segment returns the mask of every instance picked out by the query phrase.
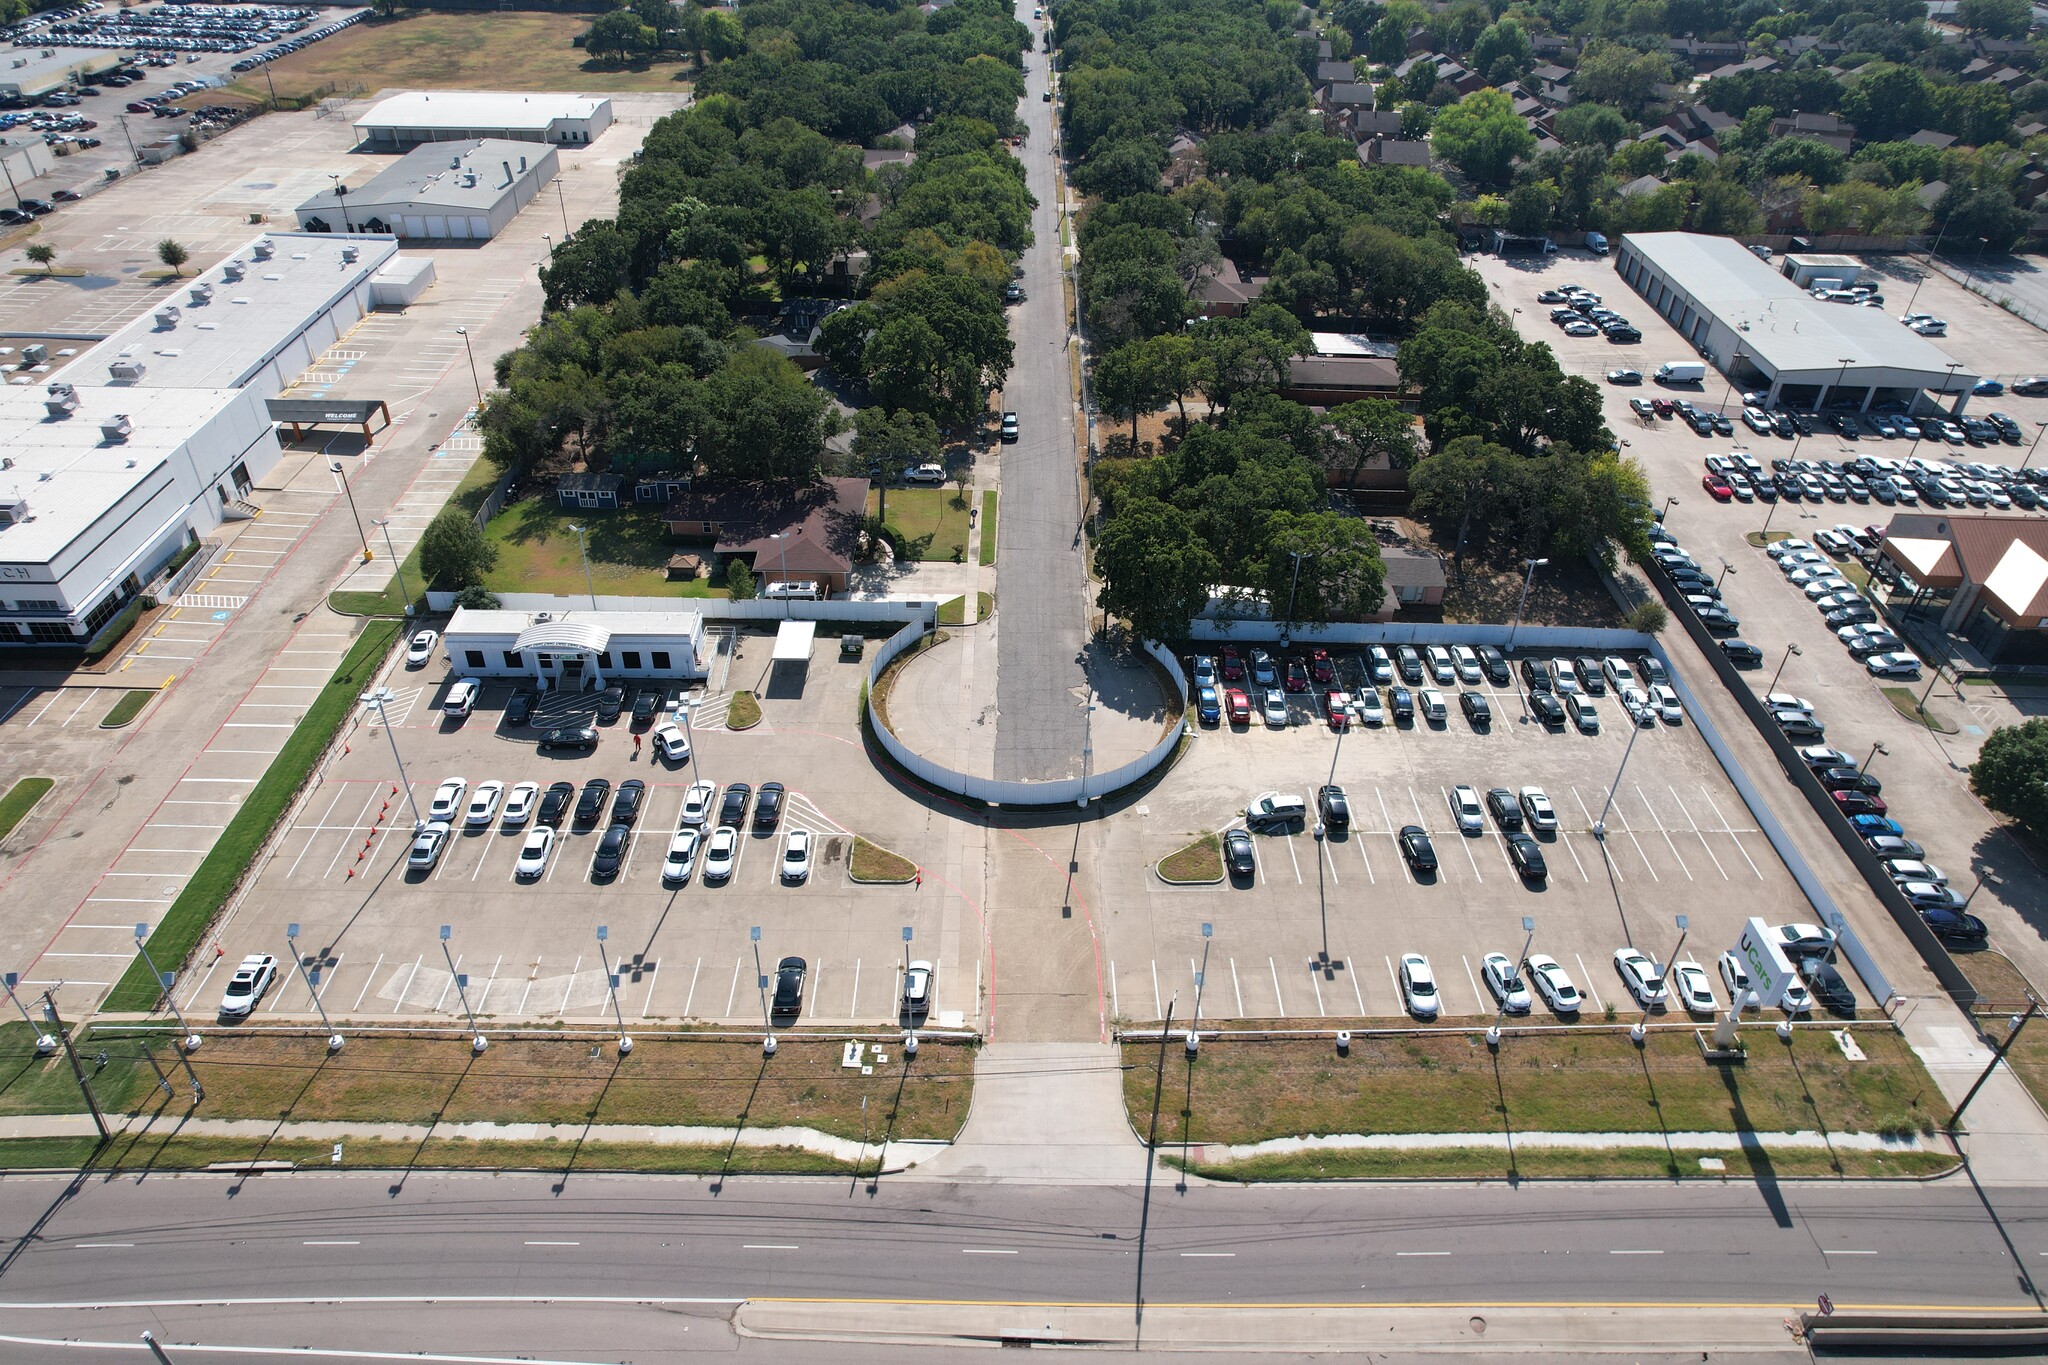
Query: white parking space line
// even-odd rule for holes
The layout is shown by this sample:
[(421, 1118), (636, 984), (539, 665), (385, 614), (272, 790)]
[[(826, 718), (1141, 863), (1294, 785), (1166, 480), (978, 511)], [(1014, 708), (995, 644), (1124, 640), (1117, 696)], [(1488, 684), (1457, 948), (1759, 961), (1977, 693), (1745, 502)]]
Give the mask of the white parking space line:
[(1667, 785), (1667, 790), (1672, 795), (1675, 805), (1685, 814), (1693, 833), (1724, 880), (1728, 880), (1728, 875), (1699, 826), (1690, 809), (1672, 788)]
[(1383, 955), (1383, 960), (1389, 973), (1390, 985), (1397, 1007), (1401, 1005), (1403, 999), (1399, 983), (1398, 972), (1390, 957)]
[(319, 837), (319, 831), (325, 824), (333, 809), (348, 792), (344, 784), (338, 788), (328, 807), (308, 833), (305, 844), (286, 872), (287, 880), (296, 875), (300, 863)]
[(1111, 959), (1109, 965), (1109, 978), (1112, 995), (1112, 1015), (1121, 1015), (1117, 983), (1115, 960)]
[(478, 996), (473, 1008), (479, 1012), (484, 1011), (487, 998), (492, 987), (495, 983), (497, 974), (504, 960), (501, 953), (494, 963), (489, 980), (485, 984), (483, 990)]
[(1303, 884), (1304, 880), (1293, 844), (1293, 836), (1283, 836), (1283, 841), (1288, 850), (1297, 879), (1297, 885)]
[(404, 1008), (407, 995), (423, 961), (423, 953), (415, 961), (410, 972), (407, 976), (405, 984), (397, 993), (391, 1012), (395, 1014)]
[(462, 974), (462, 966), (466, 955), (457, 955), (454, 960), (454, 971), (449, 976), (433, 1008), (433, 1012), (440, 1012), (450, 991), (454, 989), (457, 977)]
[(1352, 964), (1347, 963), (1347, 975), (1349, 975), (1353, 985), (1359, 1016), (1364, 1017), (1366, 1013), (1366, 1008), (1363, 1001), (1360, 983), (1360, 975)]
[(1336, 865), (1335, 856), (1330, 847), (1330, 841), (1326, 836), (1323, 840), (1318, 841), (1333, 884), (1342, 885)]
[(1368, 854), (1365, 849), (1365, 841), (1360, 832), (1354, 831), (1354, 836), (1350, 842), (1356, 847), (1368, 877), (1369, 884), (1376, 885), (1376, 876)]
[(1711, 792), (1702, 783), (1701, 791), (1721, 826), (1721, 832), (1727, 835), (1760, 880), (1763, 874), (1750, 857), (1737, 834), (1728, 824)]
[(1263, 865), (1263, 858), (1259, 852), (1259, 842), (1258, 838), (1253, 838), (1251, 845), (1254, 856), (1255, 867), (1261, 885), (1268, 884)]
[(1667, 844), (1688, 880), (1694, 880), (1689, 867), (1684, 861), (1671, 837), (1671, 831), (1664, 826), (1660, 816), (1655, 812), (1654, 807), (1638, 783), (1636, 789), (1639, 797), (1665, 839)]
[(1152, 960), (1149, 965), (1152, 985), (1155, 1001), (1155, 1010), (1154, 1019), (1164, 1019), (1164, 1009), (1158, 977), (1156, 960)]
[(1574, 951), (1574, 957), (1581, 969), (1581, 979), (1585, 984), (1584, 990), (1592, 999), (1596, 1009), (1604, 1012), (1605, 1006), (1598, 994), (1596, 986), (1582, 956)]
[(1590, 882), (1590, 878), (1571, 841), (1569, 832), (1561, 830), (1558, 833), (1558, 841), (1567, 849), (1580, 873), (1583, 882)]
[[(1595, 837), (1596, 846), (1607, 869), (1618, 883), (1625, 883), (1626, 878), (1608, 849), (1605, 841)], [(1595, 818), (1577, 787), (1573, 784), (1571, 791), (1586, 817), (1587, 824), (1589, 831), (1595, 822)]]
[(647, 976), (647, 988), (638, 1017), (645, 1019), (650, 1008), (660, 964), (658, 959), (649, 970)]
[(1284, 1001), (1284, 997), (1277, 972), (1277, 966), (1273, 958), (1269, 956), (1269, 971), (1271, 975), (1276, 995), (1276, 1017), (1288, 1017)]
[(1316, 998), (1318, 1016), (1327, 1017), (1327, 1011), (1324, 1006), (1320, 990), (1320, 982), (1321, 972), (1312, 963), (1309, 975)]
[(1385, 801), (1383, 790), (1376, 788), (1376, 796), (1382, 807), (1383, 817), (1387, 823), (1387, 834), (1393, 847), (1394, 861), (1401, 870), (1405, 881), (1412, 885), (1414, 880), (1406, 859), (1402, 856), (1397, 832), (1392, 818)]
[(1479, 987), (1468, 956), (1461, 953), (1461, 957), (1467, 976), (1475, 997), (1483, 1002), (1485, 998)]

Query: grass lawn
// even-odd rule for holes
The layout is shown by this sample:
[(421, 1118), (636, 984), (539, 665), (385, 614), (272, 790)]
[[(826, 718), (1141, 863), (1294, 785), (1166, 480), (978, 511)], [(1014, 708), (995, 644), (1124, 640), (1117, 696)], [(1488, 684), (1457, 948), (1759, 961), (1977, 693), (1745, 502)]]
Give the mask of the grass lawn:
[[(342, 723), (352, 711), (362, 684), (372, 677), (401, 630), (401, 622), (381, 618), (367, 624), (338, 668), (314, 700), (282, 748), (173, 903), (164, 909), (147, 943), (154, 961), (168, 971), (182, 965), (233, 891)], [(154, 1007), (161, 989), (138, 954), (102, 1005), (108, 1011), (148, 1010)]]
[(54, 779), (43, 777), (30, 777), (18, 780), (0, 800), (0, 839), (7, 837), (54, 785)]
[(917, 865), (909, 859), (877, 845), (860, 836), (855, 836), (849, 873), (854, 881), (866, 883), (903, 883), (911, 881), (917, 874)]
[(1920, 691), (1910, 687), (1895, 685), (1884, 685), (1879, 689), (1903, 718), (1937, 732), (1947, 734), (1958, 733), (1959, 727), (1943, 713), (1931, 707), (1924, 708), (1919, 705)]
[(1220, 837), (1212, 833), (1201, 837), (1160, 861), (1158, 868), (1161, 877), (1168, 882), (1210, 883), (1219, 880), (1223, 874)]
[[(673, 548), (657, 508), (634, 505), (614, 512), (567, 511), (548, 498), (527, 498), (504, 509), (485, 531), (488, 539), (500, 549), (498, 561), (483, 583), (492, 592), (554, 593), (571, 596), (587, 593), (591, 583), (599, 595), (723, 597), (726, 590), (712, 587), (707, 579), (671, 583), (666, 576), (666, 565)], [(587, 583), (577, 535), (567, 528), (581, 524), (588, 535), (589, 579)]]
[(979, 554), (979, 564), (986, 567), (995, 563), (997, 553), (999, 500), (997, 490), (985, 490), (982, 495), (981, 513), (979, 518), (981, 535)]
[(126, 692), (108, 711), (100, 723), (101, 728), (121, 728), (131, 723), (156, 693), (152, 689), (133, 689)]
[(686, 93), (689, 58), (638, 70), (607, 71), (590, 64), (572, 40), (587, 29), (593, 16), (512, 12), (487, 13), (423, 13), (396, 20), (365, 23), (269, 64), (267, 83), (261, 70), (239, 79), (231, 89), (261, 101), (273, 83), (280, 98), (305, 97), (329, 88), (373, 93), (385, 87), (510, 90), (648, 90)]
[[(361, 616), (402, 616), (406, 605), (399, 580), (414, 593), (423, 595), (426, 587), (419, 563), (418, 549), (416, 544), (406, 555), (400, 570), (382, 592), (338, 590), (330, 594), (329, 606), (338, 613)], [(472, 511), (481, 506), (502, 473), (494, 464), (479, 458), (466, 473), (451, 495), (447, 505)]]
[[(805, 1126), (856, 1140), (863, 1133), (862, 1098), (873, 1134), (922, 1139), (951, 1139), (967, 1116), (974, 1056), (972, 1048), (926, 1041), (905, 1075), (903, 1054), (890, 1044), (888, 1064), (868, 1075), (840, 1066), (840, 1043), (785, 1036), (775, 1057), (764, 1060), (758, 1043), (639, 1038), (631, 1057), (622, 1060), (608, 1047), (593, 1059), (590, 1040), (495, 1040), (487, 1053), (474, 1057), (465, 1038), (351, 1038), (344, 1052), (328, 1056), (323, 1036), (213, 1035), (191, 1059), (207, 1095), (195, 1109), (180, 1073), (175, 1101), (163, 1101), (141, 1048), (148, 1045), (167, 1072), (179, 1072), (166, 1034), (139, 1035), (113, 1027), (93, 1031), (84, 1053), (105, 1048), (111, 1061), (93, 1082), (105, 1108), (125, 1112), (169, 1111), (163, 1116), (351, 1122), (518, 1122), (574, 1124)], [(63, 1056), (37, 1060), (25, 1025), (16, 1024), (19, 1040), (0, 1034), (0, 1113), (82, 1112), (83, 1106)]]
[[(906, 555), (915, 560), (955, 562), (956, 554), (964, 555), (968, 534), (968, 500), (950, 488), (908, 488), (888, 490), (887, 521), (906, 542)], [(867, 512), (876, 516), (881, 502), (878, 490), (869, 490)]]
[[(965, 595), (944, 600), (938, 608), (937, 623), (942, 626), (960, 626), (964, 624), (965, 614)], [(977, 623), (984, 622), (991, 616), (994, 605), (994, 596), (986, 592), (977, 592)]]
[[(515, 1169), (553, 1171), (751, 1174), (853, 1174), (853, 1163), (796, 1147), (673, 1146), (650, 1143), (580, 1142), (551, 1138), (535, 1142), (433, 1138), (421, 1143), (374, 1139), (345, 1139), (343, 1169)], [(181, 1136), (163, 1128), (123, 1135), (101, 1150), (93, 1138), (0, 1140), (0, 1169), (89, 1167), (94, 1170), (195, 1170), (226, 1161), (292, 1161), (308, 1167), (330, 1168), (331, 1144), (325, 1140)], [(862, 1164), (862, 1174), (873, 1174), (879, 1157), (872, 1153)]]
[[(1481, 1148), (1331, 1151), (1277, 1155), (1230, 1163), (1183, 1162), (1169, 1151), (1161, 1154), (1169, 1163), (1212, 1179), (1234, 1179), (1246, 1182), (1292, 1180), (1459, 1178), (1463, 1179), (1638, 1178), (1753, 1179), (1759, 1177), (1913, 1178), (1953, 1169), (1957, 1160), (1946, 1152), (1829, 1152), (1823, 1149), (1756, 1153), (1657, 1147), (1582, 1150), (1533, 1148), (1513, 1152)], [(1701, 1157), (1720, 1159), (1725, 1169), (1710, 1170), (1700, 1167)]]
[[(1477, 1034), (1354, 1038), (1349, 1058), (1338, 1058), (1330, 1039), (1207, 1042), (1191, 1068), (1177, 1046), (1169, 1049), (1158, 1135), (1162, 1143), (1183, 1140), (1183, 1108), (1191, 1108), (1191, 1140), (1240, 1144), (1293, 1135), (1523, 1131), (1594, 1132), (1733, 1131), (1927, 1132), (1948, 1117), (1948, 1105), (1901, 1038), (1889, 1030), (1861, 1029), (1854, 1036), (1869, 1060), (1849, 1063), (1826, 1029), (1800, 1028), (1789, 1050), (1768, 1031), (1746, 1031), (1747, 1064), (1724, 1068), (1703, 1064), (1691, 1033), (1653, 1033), (1640, 1051), (1622, 1033), (1508, 1038), (1495, 1055)], [(1125, 1048), (1127, 1105), (1140, 1134), (1150, 1126), (1157, 1045), (1132, 1045)]]
[(750, 691), (736, 691), (728, 702), (726, 722), (729, 730), (745, 730), (759, 724), (761, 717), (759, 703)]

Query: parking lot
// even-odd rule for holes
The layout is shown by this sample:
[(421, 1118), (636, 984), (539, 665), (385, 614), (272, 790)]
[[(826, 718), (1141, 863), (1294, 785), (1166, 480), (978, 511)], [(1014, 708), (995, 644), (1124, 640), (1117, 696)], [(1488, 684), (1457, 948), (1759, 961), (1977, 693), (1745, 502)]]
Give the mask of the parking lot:
[[(1202, 1006), (1204, 1018), (1303, 1019), (1394, 1016), (1403, 1012), (1394, 970), (1402, 953), (1422, 952), (1435, 967), (1446, 1016), (1471, 1016), (1496, 1008), (1476, 976), (1483, 953), (1521, 954), (1524, 915), (1537, 921), (1532, 953), (1553, 955), (1590, 1000), (1588, 1016), (1636, 1010), (1610, 963), (1613, 950), (1630, 944), (1665, 962), (1677, 940), (1676, 914), (1691, 923), (1683, 954), (1710, 969), (1751, 913), (1807, 921), (1813, 914), (1690, 721), (1633, 728), (1611, 692), (1594, 699), (1602, 720), (1597, 734), (1525, 720), (1521, 691), (1489, 680), (1441, 688), (1451, 698), (1445, 721), (1329, 729), (1326, 703), (1315, 695), (1291, 695), (1290, 725), (1208, 726), (1169, 779), (1146, 797), (1143, 820), (1106, 836), (1104, 985), (1114, 1013), (1131, 1020), (1159, 1019), (1172, 999), (1182, 1020), (1192, 1008), (1206, 922), (1214, 927)], [(1314, 800), (1333, 771), (1352, 809), (1350, 829), (1316, 834), (1313, 813), (1301, 828), (1254, 834), (1254, 874), (1207, 888), (1162, 883), (1152, 865), (1191, 836), (1241, 824), (1245, 804), (1261, 790), (1276, 789)], [(1496, 818), (1476, 834), (1460, 834), (1449, 795), (1461, 783), (1478, 789), (1541, 787), (1554, 806), (1560, 828), (1536, 835), (1549, 874), (1542, 882), (1517, 875)], [(1418, 875), (1402, 855), (1396, 835), (1404, 825), (1421, 825), (1434, 844), (1439, 870)], [(1366, 685), (1363, 651), (1332, 650), (1340, 684), (1354, 694)], [(1485, 696), (1495, 719), (1484, 728), (1467, 722), (1455, 699), (1460, 688)], [(1518, 679), (1520, 660), (1538, 653), (1524, 648), (1508, 655)]]
[[(595, 692), (547, 694), (524, 727), (500, 725), (514, 682), (494, 679), (466, 719), (441, 713), (449, 682), (441, 661), (413, 670), (396, 657), (386, 678), (390, 732), (368, 706), (332, 764), (263, 856), (255, 883), (179, 996), (201, 1015), (213, 1009), (230, 968), (247, 952), (286, 953), (286, 926), (298, 922), (306, 964), (321, 967), (320, 1000), (331, 1014), (349, 1017), (462, 1015), (461, 996), (448, 967), (470, 979), (468, 1004), (481, 1017), (534, 1020), (611, 1016), (604, 962), (619, 974), (618, 1008), (627, 1020), (759, 1021), (751, 927), (760, 926), (763, 964), (795, 953), (811, 963), (804, 1024), (894, 1024), (906, 925), (914, 932), (908, 956), (938, 964), (934, 1025), (968, 1021), (981, 988), (979, 927), (941, 887), (858, 886), (847, 875), (854, 832), (923, 862), (940, 821), (879, 779), (858, 745), (853, 718), (862, 669), (823, 652), (813, 661), (802, 697), (763, 697), (764, 722), (742, 733), (722, 728), (732, 688), (757, 686), (773, 637), (728, 634), (706, 687), (664, 686), (662, 721), (688, 696), (693, 753), (689, 762), (657, 758), (650, 725), (597, 720)], [(615, 877), (593, 875), (593, 855), (612, 817), (582, 823), (566, 812), (543, 874), (522, 880), (513, 869), (532, 822), (465, 828), (462, 815), (430, 871), (407, 867), (414, 815), (394, 760), (393, 741), (422, 816), (445, 778), (537, 784), (642, 781), (647, 790)], [(748, 820), (729, 879), (706, 881), (700, 866), (682, 886), (663, 882), (663, 859), (689, 784), (695, 781), (786, 784), (786, 805), (772, 830)], [(314, 1010), (305, 981), (287, 976), (258, 1008), (259, 1017), (310, 1017)], [(538, 752), (534, 739), (546, 729), (593, 725), (600, 737), (593, 752)], [(782, 855), (796, 829), (814, 835), (813, 867), (801, 882), (783, 877)], [(438, 927), (453, 927), (444, 958)]]
[[(2021, 425), (2024, 443), (1957, 446), (1876, 436), (1865, 430), (1856, 441), (1826, 429), (1790, 440), (1753, 433), (1740, 423), (1741, 396), (1713, 371), (1704, 385), (1672, 389), (1602, 386), (1609, 425), (1643, 464), (1669, 530), (1717, 584), (1743, 638), (1763, 652), (1766, 664), (1749, 675), (1758, 693), (1775, 688), (1813, 700), (1829, 744), (1850, 753), (1882, 782), (1891, 813), (1988, 925), (1991, 946), (2010, 955), (2034, 981), (2048, 980), (2048, 892), (2039, 871), (1967, 790), (1967, 768), (1990, 729), (2020, 719), (2033, 702), (2014, 706), (1989, 687), (1957, 688), (1929, 674), (1914, 682), (1878, 680), (1836, 638), (1812, 603), (1747, 536), (1767, 530), (1810, 540), (1837, 523), (1886, 525), (1894, 508), (1847, 501), (1719, 502), (1701, 488), (1705, 457), (1746, 450), (1765, 466), (1782, 457), (1847, 462), (1861, 457), (1922, 458), (1951, 469), (1973, 462), (2017, 468), (2027, 461), (2048, 414), (2048, 398), (2012, 395), (1972, 398), (1966, 412), (2005, 411)], [(1525, 336), (1551, 344), (1565, 368), (1599, 383), (1604, 370), (1625, 365), (1649, 374), (1662, 362), (1694, 358), (1676, 334), (1602, 262), (1574, 252), (1541, 262), (1476, 260), (1503, 309), (1522, 308), (1516, 322)], [(1976, 372), (2010, 383), (2047, 353), (2035, 328), (1910, 259), (1865, 257), (1885, 286), (1888, 315), (1926, 311), (1947, 321), (1947, 334), (1934, 343)], [(1603, 338), (1567, 338), (1547, 323), (1535, 294), (1569, 280), (1592, 288), (1644, 331), (1641, 345), (1612, 345)], [(1735, 417), (1735, 435), (1703, 438), (1676, 421), (1640, 422), (1628, 407), (1629, 398), (1664, 393)], [(1928, 706), (1945, 721), (1946, 732), (1926, 729), (1897, 714), (1881, 687), (1910, 687), (1915, 698), (1934, 683)], [(1989, 515), (1987, 508), (1954, 509), (1957, 516)], [(1907, 646), (1924, 655), (1924, 638)]]

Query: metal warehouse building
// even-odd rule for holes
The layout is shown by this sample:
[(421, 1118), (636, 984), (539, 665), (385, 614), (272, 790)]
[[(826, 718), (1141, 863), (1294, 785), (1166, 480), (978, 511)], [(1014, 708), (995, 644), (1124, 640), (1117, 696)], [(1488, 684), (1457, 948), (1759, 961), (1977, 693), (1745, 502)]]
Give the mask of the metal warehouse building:
[(307, 231), (391, 233), (408, 240), (491, 240), (557, 174), (559, 157), (552, 146), (494, 138), (422, 144), (360, 187), (335, 186), (297, 206), (298, 225)]
[(1768, 390), (1769, 406), (1796, 409), (1839, 407), (1865, 411), (1880, 403), (1901, 403), (1911, 411), (1932, 411), (1937, 396), (1954, 398), (1949, 410), (1960, 414), (1979, 376), (1880, 309), (1816, 300), (1731, 238), (1673, 232), (1626, 235), (1616, 255), (1615, 271), (1711, 363), (1742, 388)]
[(361, 139), (375, 147), (405, 147), (427, 142), (489, 138), (568, 145), (588, 145), (613, 122), (611, 102), (605, 98), (540, 92), (518, 93), (435, 91), (400, 94), (381, 101), (353, 126)]

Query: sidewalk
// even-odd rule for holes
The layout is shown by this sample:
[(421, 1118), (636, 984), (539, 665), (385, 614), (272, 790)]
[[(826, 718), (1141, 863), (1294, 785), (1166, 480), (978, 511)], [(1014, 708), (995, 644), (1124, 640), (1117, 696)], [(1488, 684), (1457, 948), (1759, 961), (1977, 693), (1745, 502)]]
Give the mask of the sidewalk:
[(989, 1043), (978, 1053), (971, 1113), (953, 1145), (916, 1166), (912, 1178), (965, 1183), (1015, 1183), (1061, 1185), (1138, 1185), (1146, 1179), (1147, 1155), (1125, 1116), (1121, 1054), (1117, 1045), (1062, 1043)]

